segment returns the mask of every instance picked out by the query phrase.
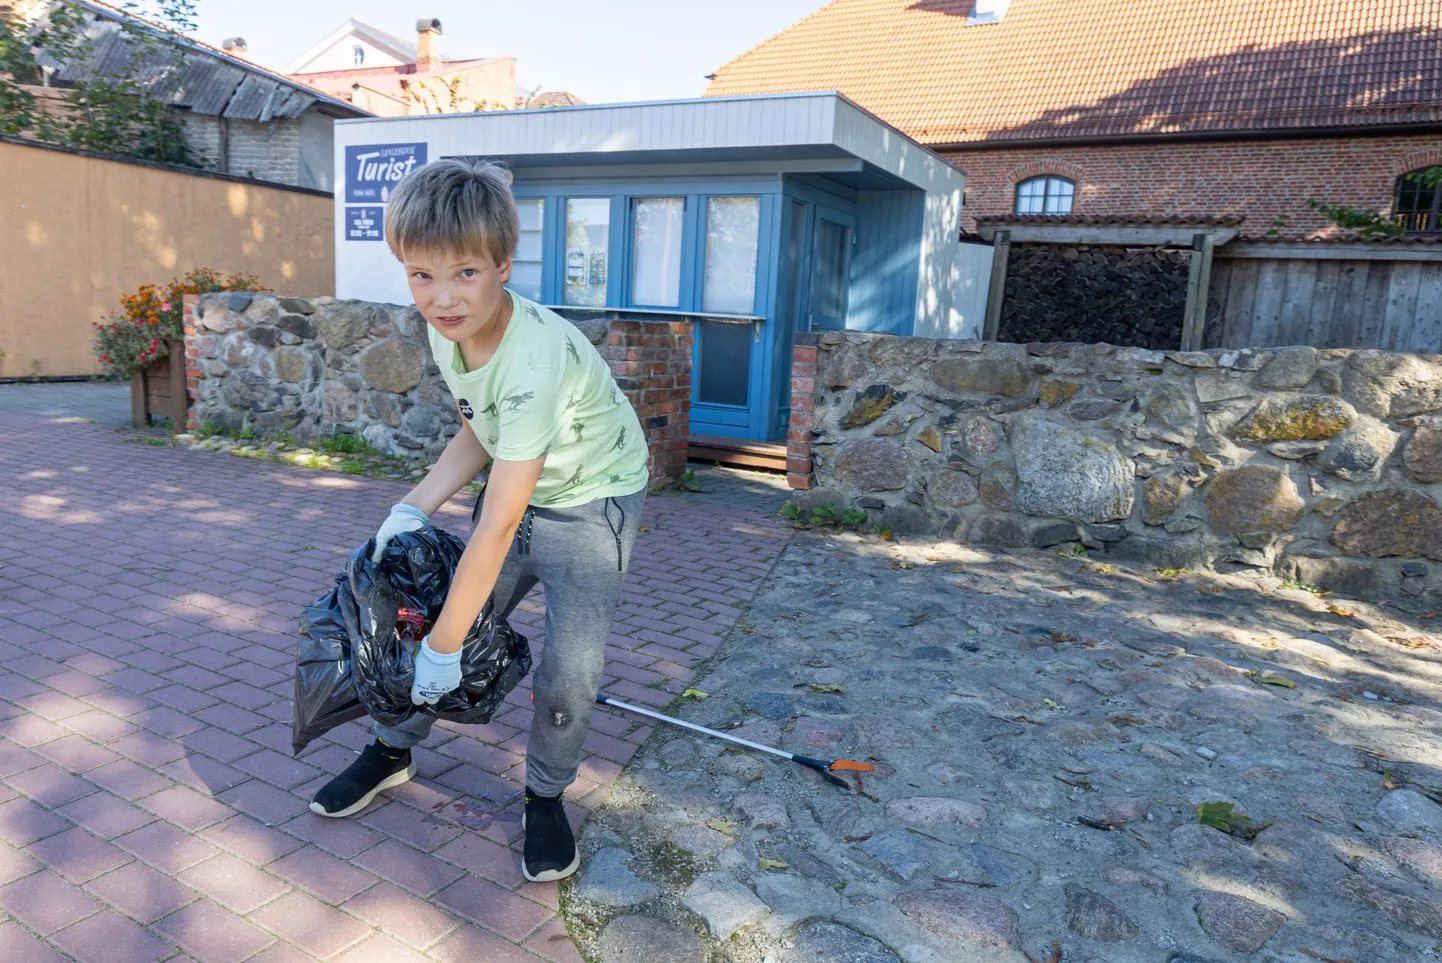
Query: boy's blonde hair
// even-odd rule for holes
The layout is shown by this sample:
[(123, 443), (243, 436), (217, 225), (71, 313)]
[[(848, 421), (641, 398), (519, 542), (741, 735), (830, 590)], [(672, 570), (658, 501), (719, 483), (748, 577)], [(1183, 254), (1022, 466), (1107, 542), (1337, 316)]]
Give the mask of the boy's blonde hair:
[(422, 167), (405, 177), (391, 194), (385, 216), (386, 241), (397, 258), (404, 259), (407, 252), (450, 250), (473, 256), (488, 253), (497, 265), (514, 254), (519, 238), (519, 222), (511, 187), (512, 173), (493, 161), (464, 158), (445, 158)]

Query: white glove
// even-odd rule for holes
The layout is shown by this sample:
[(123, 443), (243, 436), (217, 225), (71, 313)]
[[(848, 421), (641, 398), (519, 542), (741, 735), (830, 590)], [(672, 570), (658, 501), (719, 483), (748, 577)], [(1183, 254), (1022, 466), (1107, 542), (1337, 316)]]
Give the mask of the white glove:
[(378, 563), (388, 542), (399, 533), (415, 531), (430, 524), (429, 516), (418, 508), (404, 503), (398, 503), (392, 507), (391, 512), (378, 530), (375, 537), (376, 546), (372, 556), (372, 562)]
[(461, 650), (448, 654), (436, 653), (429, 647), (428, 637), (423, 639), (414, 663), (414, 678), (411, 694), (412, 702), (417, 705), (433, 705), (443, 696), (459, 687), (461, 683)]

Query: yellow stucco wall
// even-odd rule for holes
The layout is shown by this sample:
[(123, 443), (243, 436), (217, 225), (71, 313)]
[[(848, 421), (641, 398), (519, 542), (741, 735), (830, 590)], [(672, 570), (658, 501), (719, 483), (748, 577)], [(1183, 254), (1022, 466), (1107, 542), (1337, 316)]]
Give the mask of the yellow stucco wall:
[(0, 377), (98, 374), (99, 367), (90, 350), (92, 323), (117, 310), (119, 296), (144, 283), (161, 283), (197, 267), (250, 272), (279, 294), (311, 297), (334, 294), (333, 199), (321, 196), (91, 157), (25, 144), (0, 141), (0, 353)]

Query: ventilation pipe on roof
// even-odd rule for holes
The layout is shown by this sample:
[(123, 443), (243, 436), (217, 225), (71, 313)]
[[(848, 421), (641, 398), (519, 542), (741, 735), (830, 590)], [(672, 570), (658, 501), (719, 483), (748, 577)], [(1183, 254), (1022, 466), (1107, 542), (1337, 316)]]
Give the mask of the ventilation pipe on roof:
[(442, 31), (441, 20), (433, 18), (422, 18), (417, 21), (418, 45), (417, 61), (416, 66), (418, 71), (439, 70), (443, 63), (440, 51), (440, 38)]

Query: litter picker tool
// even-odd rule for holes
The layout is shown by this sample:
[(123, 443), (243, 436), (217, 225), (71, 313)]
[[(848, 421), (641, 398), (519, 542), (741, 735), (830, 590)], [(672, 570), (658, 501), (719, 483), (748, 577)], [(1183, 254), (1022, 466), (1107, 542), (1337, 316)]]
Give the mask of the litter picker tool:
[(851, 792), (854, 788), (835, 773), (842, 772), (871, 772), (875, 769), (871, 764), (845, 759), (821, 760), (763, 745), (666, 715), (650, 709), (634, 706), (612, 698), (600, 692), (595, 699), (597, 703), (642, 716), (786, 759), (817, 771), (827, 781)]

